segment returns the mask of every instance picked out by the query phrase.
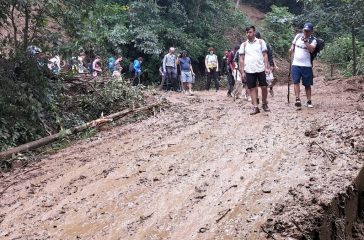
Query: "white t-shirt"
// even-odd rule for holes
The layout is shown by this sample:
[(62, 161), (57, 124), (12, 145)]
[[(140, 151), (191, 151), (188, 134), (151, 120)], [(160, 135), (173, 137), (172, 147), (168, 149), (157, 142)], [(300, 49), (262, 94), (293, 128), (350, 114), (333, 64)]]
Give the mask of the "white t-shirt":
[(207, 66), (209, 69), (216, 68), (218, 63), (218, 59), (216, 55), (214, 54), (210, 55), (212, 54), (208, 54), (205, 59), (206, 59), (207, 65)]
[[(302, 34), (297, 34), (292, 43), (293, 44), (295, 45), (294, 56), (293, 60), (292, 65), (297, 66), (308, 67), (312, 67), (311, 58), (310, 52), (308, 50), (301, 38)], [(318, 42), (314, 39), (310, 45), (315, 46), (316, 48), (317, 43)]]
[(267, 52), (267, 48), (266, 44), (264, 40), (255, 38), (253, 42), (247, 41), (241, 44), (239, 51), (239, 55), (244, 55), (244, 71), (247, 73), (258, 73), (263, 72), (265, 71), (265, 67), (263, 55), (263, 52)]

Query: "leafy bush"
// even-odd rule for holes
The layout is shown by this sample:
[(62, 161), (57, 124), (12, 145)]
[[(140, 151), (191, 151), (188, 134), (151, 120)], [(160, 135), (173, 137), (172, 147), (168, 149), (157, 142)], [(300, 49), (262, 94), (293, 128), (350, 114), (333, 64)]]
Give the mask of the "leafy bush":
[(114, 79), (102, 85), (97, 86), (93, 91), (87, 94), (79, 95), (71, 95), (61, 94), (57, 100), (54, 113), (55, 115), (59, 116), (59, 124), (61, 128), (68, 128), (99, 118), (102, 114), (106, 116), (107, 115), (121, 110), (143, 101), (143, 96), (141, 87), (131, 85), (129, 81), (123, 80), (123, 78), (117, 78), (119, 79)]
[[(323, 52), (321, 56), (322, 60), (329, 64), (337, 65), (342, 70), (345, 75), (350, 76), (352, 75), (353, 50), (352, 47), (352, 40), (350, 35), (346, 35), (339, 37), (333, 42), (327, 43)], [(363, 43), (356, 41), (356, 45), (357, 67), (357, 74), (364, 73), (364, 50)]]
[(294, 33), (292, 23), (295, 16), (288, 12), (288, 7), (278, 7), (274, 5), (272, 7), (272, 11), (267, 14), (264, 23), (265, 30), (264, 31), (265, 35), (264, 39), (266, 39), (270, 44), (273, 48), (275, 52), (283, 56), (288, 50), (291, 45), (293, 33)]
[(45, 134), (46, 132), (44, 125), (46, 121), (52, 121), (47, 114), (55, 95), (57, 88), (56, 84), (51, 84), (37, 64), (34, 60), (21, 56), (10, 59), (1, 59), (0, 70), (0, 150), (3, 150), (9, 146), (14, 146), (18, 144), (27, 142)]

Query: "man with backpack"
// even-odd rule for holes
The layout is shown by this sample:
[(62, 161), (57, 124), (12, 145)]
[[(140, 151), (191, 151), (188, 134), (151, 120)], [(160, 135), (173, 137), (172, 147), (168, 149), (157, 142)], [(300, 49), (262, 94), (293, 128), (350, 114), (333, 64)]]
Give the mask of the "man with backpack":
[(232, 97), (232, 93), (235, 85), (235, 79), (233, 73), (233, 72), (237, 67), (234, 61), (234, 58), (236, 53), (239, 49), (239, 47), (241, 46), (237, 45), (228, 53), (227, 60), (227, 70), (228, 90), (227, 95), (228, 97)]
[(302, 84), (305, 88), (307, 98), (307, 102), (306, 106), (309, 108), (313, 108), (311, 97), (311, 87), (313, 84), (313, 71), (312, 67), (313, 55), (312, 55), (315, 51), (317, 44), (316, 38), (312, 36), (313, 29), (313, 25), (310, 23), (305, 23), (304, 25), (303, 32), (296, 35), (289, 50), (290, 56), (293, 51), (293, 59), (291, 71), (292, 81), (294, 85), (294, 90), (296, 99), (295, 104), (296, 108), (300, 110), (302, 106), (300, 98), (300, 83), (302, 78)]
[[(274, 78), (273, 73), (276, 69), (278, 69), (277, 65), (274, 60), (273, 57), (273, 52), (271, 47), (269, 43), (267, 42), (266, 41), (267, 49), (268, 60), (270, 67), (270, 74), (266, 76), (267, 81), (269, 89), (269, 92), (272, 97), (274, 96), (273, 87)], [(255, 35), (256, 35), (256, 38), (261, 39), (262, 39), (262, 37), (261, 33), (257, 31)]]
[(134, 85), (140, 84), (140, 79), (142, 71), (142, 69), (141, 65), (143, 61), (143, 58), (142, 57), (138, 57), (138, 59), (135, 59), (133, 63), (133, 67), (132, 69), (134, 73), (134, 77), (133, 84)]
[(249, 114), (254, 115), (260, 112), (257, 101), (257, 82), (259, 82), (259, 85), (262, 91), (262, 107), (265, 112), (269, 112), (270, 110), (268, 106), (267, 96), (268, 94), (267, 88), (268, 84), (266, 80), (266, 75), (270, 74), (270, 68), (268, 60), (267, 51), (267, 47), (265, 41), (261, 39), (257, 39), (255, 36), (255, 26), (251, 26), (246, 28), (247, 41), (241, 44), (239, 51), (240, 59), (240, 70), (242, 78), (246, 80), (252, 101), (253, 107), (253, 111)]
[(112, 76), (120, 76), (121, 74), (121, 70), (120, 61), (122, 61), (122, 56), (120, 55), (118, 55), (116, 59), (114, 56), (109, 57), (108, 60), (107, 66), (108, 66), (109, 71)]

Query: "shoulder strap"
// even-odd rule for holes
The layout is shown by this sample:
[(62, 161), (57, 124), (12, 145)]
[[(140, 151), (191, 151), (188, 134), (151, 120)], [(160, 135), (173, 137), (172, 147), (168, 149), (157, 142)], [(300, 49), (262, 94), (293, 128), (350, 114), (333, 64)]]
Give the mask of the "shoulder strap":
[(316, 37), (312, 35), (309, 37), (309, 42), (310, 44), (314, 41), (312, 40), (316, 40)]
[(262, 49), (262, 39), (259, 39), (260, 46), (261, 48), (262, 53), (263, 52)]
[(247, 42), (246, 40), (243, 44), (244, 53), (245, 55)]
[(302, 38), (302, 33), (298, 34), (297, 34), (295, 38), (294, 42), (296, 45), (296, 43), (301, 36)]

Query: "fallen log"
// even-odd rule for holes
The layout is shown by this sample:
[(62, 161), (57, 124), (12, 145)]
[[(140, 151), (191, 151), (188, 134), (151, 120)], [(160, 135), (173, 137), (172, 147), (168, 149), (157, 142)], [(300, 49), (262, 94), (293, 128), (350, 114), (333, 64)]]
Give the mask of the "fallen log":
[(116, 120), (128, 115), (132, 113), (136, 113), (146, 111), (144, 110), (152, 109), (163, 104), (159, 102), (147, 106), (135, 109), (127, 109), (107, 116), (84, 124), (79, 126), (74, 127), (46, 137), (18, 146), (2, 152), (0, 152), (0, 159), (10, 158), (13, 154), (17, 154), (26, 151), (35, 149), (44, 146), (57, 140), (61, 138), (75, 134), (89, 128), (97, 128), (105, 124)]

